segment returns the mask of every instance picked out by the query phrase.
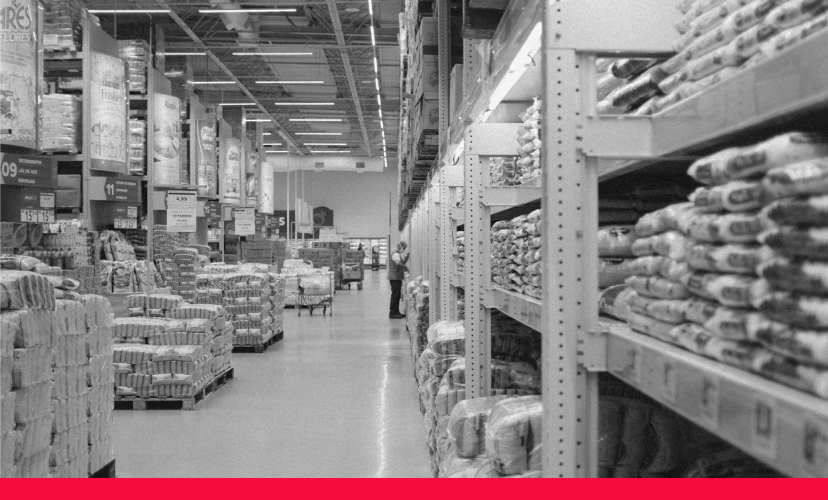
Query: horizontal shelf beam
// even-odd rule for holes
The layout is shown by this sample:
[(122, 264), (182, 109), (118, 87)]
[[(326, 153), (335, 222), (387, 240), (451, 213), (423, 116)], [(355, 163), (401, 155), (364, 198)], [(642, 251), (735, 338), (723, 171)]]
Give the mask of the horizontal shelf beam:
[(537, 331), (544, 331), (541, 325), (542, 317), (542, 310), (543, 306), (541, 301), (525, 295), (497, 288), (490, 288), (485, 291), (484, 300), (484, 306), (491, 309), (497, 309), (525, 325)]
[(518, 206), (539, 201), (542, 196), (542, 189), (539, 187), (521, 187), (492, 187), (483, 189), (482, 200), (483, 204), (487, 206), (508, 207)]

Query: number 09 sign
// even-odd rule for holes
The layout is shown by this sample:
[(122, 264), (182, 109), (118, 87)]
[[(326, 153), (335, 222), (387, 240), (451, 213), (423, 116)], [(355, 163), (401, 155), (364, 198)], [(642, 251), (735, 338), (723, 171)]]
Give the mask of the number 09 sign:
[(169, 191), (167, 195), (167, 229), (171, 232), (185, 232), (192, 233), (196, 232), (197, 213), (197, 193), (194, 191)]

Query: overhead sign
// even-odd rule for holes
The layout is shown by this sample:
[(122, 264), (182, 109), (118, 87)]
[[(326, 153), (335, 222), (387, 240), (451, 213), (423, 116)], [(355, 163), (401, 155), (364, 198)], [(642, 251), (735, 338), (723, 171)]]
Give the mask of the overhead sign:
[(169, 191), (167, 195), (167, 230), (171, 232), (179, 232), (196, 233), (197, 211), (197, 195), (196, 191)]
[(37, 83), (38, 79), (37, 4), (34, 0), (0, 0), (0, 57), (3, 75), (0, 79), (0, 133), (0, 142), (7, 145), (21, 146), (33, 149), (37, 148)]
[(127, 155), (127, 97), (124, 63), (122, 59), (104, 54), (92, 52), (91, 89), (91, 152), (91, 168), (95, 169), (126, 173)]
[(0, 184), (53, 189), (57, 187), (57, 170), (55, 162), (49, 157), (0, 152)]
[(254, 235), (256, 231), (255, 229), (256, 221), (255, 210), (252, 208), (237, 208), (233, 210), (234, 218), (234, 231), (237, 236), (243, 236)]
[(261, 173), (259, 187), (258, 206), (260, 211), (271, 215), (274, 211), (274, 167), (272, 163), (266, 162), (261, 162)]
[(288, 227), (288, 217), (291, 224), (295, 224), (296, 220), (295, 215), (295, 211), (291, 210), (290, 212), (283, 210), (278, 210), (274, 212), (274, 216), (273, 218), (278, 229), (278, 233), (280, 238), (287, 238), (289, 232)]
[(181, 148), (180, 139), (180, 100), (172, 96), (156, 93), (154, 97), (152, 110), (154, 122), (153, 142), (152, 147), (154, 175), (155, 184), (176, 186), (181, 184), (180, 172), (181, 168), (180, 161)]
[(222, 199), (223, 203), (239, 204), (241, 200), (241, 151), (239, 139), (233, 138), (229, 138), (222, 141), (223, 153), (223, 172), (221, 173), (223, 180), (223, 188)]
[(196, 120), (196, 130), (197, 134), (196, 138), (197, 146), (195, 149), (197, 168), (197, 178), (198, 192), (203, 196), (214, 196), (217, 194), (216, 183), (216, 153), (215, 149), (216, 139), (216, 125), (214, 120)]

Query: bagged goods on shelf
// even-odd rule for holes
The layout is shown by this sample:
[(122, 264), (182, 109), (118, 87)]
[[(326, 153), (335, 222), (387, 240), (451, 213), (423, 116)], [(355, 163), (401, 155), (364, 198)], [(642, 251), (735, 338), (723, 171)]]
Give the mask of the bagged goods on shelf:
[(759, 242), (784, 255), (814, 260), (828, 260), (828, 228), (800, 228), (784, 226), (767, 231), (759, 236)]
[(635, 255), (632, 252), (631, 247), (636, 238), (633, 226), (619, 226), (599, 229), (598, 236), (598, 257), (631, 257)]
[(754, 303), (757, 308), (770, 318), (789, 325), (807, 329), (824, 330), (828, 329), (828, 298), (796, 294), (785, 292), (769, 292), (755, 299)]
[(700, 297), (710, 300), (714, 300), (725, 306), (736, 307), (750, 307), (761, 292), (761, 282), (753, 277), (741, 275), (734, 275), (696, 272), (686, 277), (684, 283), (688, 290)]
[(770, 170), (762, 181), (762, 185), (768, 197), (776, 199), (789, 197), (825, 194), (828, 190), (828, 157), (801, 162)]
[(449, 440), (458, 457), (465, 458), (471, 458), (479, 456), (485, 453), (486, 423), (491, 411), (498, 402), (504, 399), (503, 395), (488, 397), (468, 399), (459, 402), (451, 412), (447, 428)]
[(686, 321), (685, 310), (686, 301), (680, 300), (673, 300), (655, 299), (643, 296), (633, 292), (629, 299), (629, 309), (637, 314), (644, 315), (663, 322), (673, 324), (679, 324)]
[(761, 212), (762, 217), (772, 222), (780, 225), (805, 227), (820, 226), (828, 224), (828, 195), (821, 196), (813, 196), (806, 198), (792, 198), (777, 200), (767, 205)]
[(43, 37), (42, 48), (47, 51), (82, 51), (82, 24), (85, 13), (85, 6), (77, 0), (49, 0), (45, 2), (43, 29)]
[(723, 185), (708, 187), (700, 187), (690, 197), (695, 207), (702, 211), (722, 212), (720, 211), (741, 212), (762, 208), (764, 192), (762, 183), (756, 182), (732, 181)]
[(518, 159), (515, 163), (516, 169), (511, 185), (520, 185), (540, 175), (542, 142), (540, 138), (540, 130), (542, 126), (542, 119), (541, 115), (542, 103), (540, 98), (536, 97), (532, 106), (519, 116), (523, 123), (517, 130), (517, 138), (519, 146), (517, 149)]
[(748, 339), (760, 343), (771, 351), (807, 364), (816, 365), (824, 368), (828, 367), (828, 335), (823, 331), (806, 330), (793, 327), (786, 324), (768, 320), (756, 314), (747, 324)]
[(46, 277), (32, 272), (20, 271), (3, 271), (0, 275), (0, 310), (38, 309), (49, 310), (54, 310), (55, 298), (54, 286)]
[(151, 64), (151, 56), (149, 44), (143, 40), (118, 40), (118, 47), (119, 57), (127, 62), (128, 68), (129, 87), (130, 91), (137, 91), (142, 92), (147, 90), (147, 70)]
[(683, 299), (691, 297), (688, 289), (681, 283), (674, 282), (657, 276), (645, 277), (647, 276), (634, 276), (626, 279), (626, 285), (638, 294), (658, 299)]
[(598, 267), (599, 287), (604, 288), (616, 285), (624, 284), (627, 279), (635, 274), (632, 264), (633, 260), (620, 258), (600, 258)]
[(718, 245), (701, 243), (689, 246), (687, 250), (687, 260), (689, 267), (695, 270), (712, 272), (746, 274), (755, 275), (757, 266), (769, 257), (767, 248), (754, 244), (730, 244)]
[(497, 471), (502, 474), (518, 474), (530, 470), (540, 470), (542, 459), (542, 405), (540, 396), (525, 396), (514, 398), (508, 398), (496, 404), (490, 414), (486, 431), (486, 450)]
[(757, 354), (753, 359), (752, 367), (755, 372), (781, 383), (816, 395), (824, 399), (828, 399), (828, 370), (799, 362), (790, 358), (765, 351)]
[(757, 269), (758, 274), (766, 279), (777, 289), (804, 294), (821, 295), (828, 295), (828, 264), (821, 262), (816, 262), (780, 257), (776, 257), (764, 261)]
[(41, 149), (46, 152), (61, 152), (73, 154), (79, 153), (81, 149), (82, 107), (82, 98), (76, 95), (66, 94), (43, 94), (41, 98), (41, 130), (40, 135)]
[(619, 285), (606, 288), (599, 293), (599, 309), (601, 313), (612, 317), (622, 321), (626, 321), (629, 315), (630, 309), (629, 303), (632, 296), (635, 292), (630, 288), (625, 285)]
[(754, 212), (719, 214), (710, 214), (694, 212), (686, 212), (680, 222), (680, 229), (686, 235), (700, 242), (715, 243), (748, 243), (755, 242), (758, 236), (766, 229), (764, 221)]
[(683, 234), (677, 231), (669, 231), (662, 233), (647, 237), (640, 238), (634, 241), (630, 248), (631, 252), (636, 256), (660, 255), (675, 260), (683, 260), (685, 256), (686, 239)]
[(648, 237), (674, 229), (679, 229), (679, 219), (683, 217), (685, 212), (689, 211), (692, 207), (692, 203), (677, 203), (642, 216), (635, 225), (634, 229), (634, 233), (638, 238)]

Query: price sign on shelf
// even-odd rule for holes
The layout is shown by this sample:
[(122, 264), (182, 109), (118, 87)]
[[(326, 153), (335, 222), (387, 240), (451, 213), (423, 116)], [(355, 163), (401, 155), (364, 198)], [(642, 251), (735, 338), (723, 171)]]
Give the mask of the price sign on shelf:
[(115, 229), (137, 229), (137, 219), (132, 219), (116, 218), (114, 221), (114, 225)]
[(39, 215), (39, 209), (20, 209), (20, 218), (21, 222), (26, 223), (36, 223), (40, 221), (38, 221)]
[(236, 235), (241, 236), (255, 235), (255, 212), (253, 208), (238, 208), (234, 210), (234, 230)]
[(45, 223), (51, 223), (55, 222), (55, 214), (54, 210), (38, 210), (38, 222)]
[(176, 232), (185, 232), (192, 233), (196, 232), (197, 206), (197, 195), (196, 191), (170, 191), (167, 195), (167, 226), (169, 231)]

